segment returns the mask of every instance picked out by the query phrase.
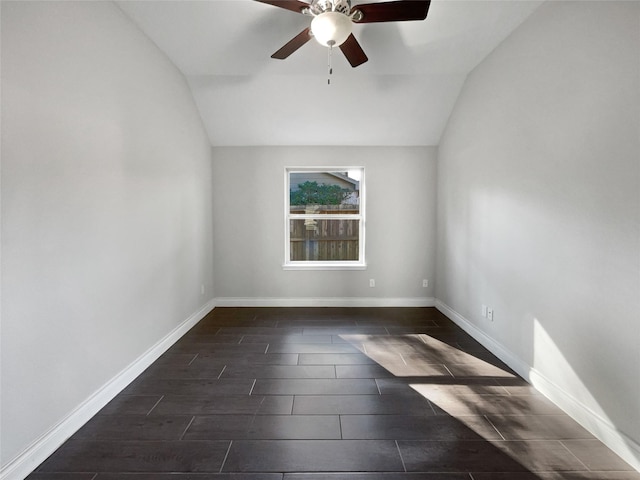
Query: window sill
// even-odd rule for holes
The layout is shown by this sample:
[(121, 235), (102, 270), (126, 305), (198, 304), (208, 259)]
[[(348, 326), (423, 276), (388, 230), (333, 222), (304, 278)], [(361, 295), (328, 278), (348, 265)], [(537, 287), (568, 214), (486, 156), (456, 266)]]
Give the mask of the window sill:
[(368, 265), (361, 263), (351, 263), (343, 262), (345, 263), (319, 262), (302, 262), (298, 263), (286, 263), (282, 265), (283, 270), (366, 270)]

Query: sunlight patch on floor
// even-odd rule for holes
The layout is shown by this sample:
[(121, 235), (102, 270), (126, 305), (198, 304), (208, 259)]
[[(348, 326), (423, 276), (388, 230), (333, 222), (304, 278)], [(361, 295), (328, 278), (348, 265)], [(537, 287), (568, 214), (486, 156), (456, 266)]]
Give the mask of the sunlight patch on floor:
[(403, 335), (341, 335), (342, 339), (352, 344), (362, 352), (397, 377), (428, 376), (469, 377), (484, 377), (515, 378), (514, 374), (507, 369), (494, 365), (460, 349), (425, 334), (405, 334)]

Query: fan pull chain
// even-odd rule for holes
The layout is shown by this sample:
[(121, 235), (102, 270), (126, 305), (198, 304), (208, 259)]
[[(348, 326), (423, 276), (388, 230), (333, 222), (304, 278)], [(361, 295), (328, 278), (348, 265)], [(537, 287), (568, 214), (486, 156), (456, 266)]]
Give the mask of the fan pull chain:
[(330, 42), (328, 52), (328, 85), (331, 85), (331, 76), (333, 72), (332, 67), (332, 56), (333, 42)]

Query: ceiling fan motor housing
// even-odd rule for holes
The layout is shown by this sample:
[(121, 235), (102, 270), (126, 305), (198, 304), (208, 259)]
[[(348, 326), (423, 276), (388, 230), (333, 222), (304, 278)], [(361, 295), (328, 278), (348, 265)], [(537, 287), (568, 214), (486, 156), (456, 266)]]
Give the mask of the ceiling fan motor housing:
[(310, 12), (314, 15), (319, 15), (326, 12), (338, 12), (343, 14), (349, 16), (351, 11), (351, 0), (312, 0), (310, 8)]

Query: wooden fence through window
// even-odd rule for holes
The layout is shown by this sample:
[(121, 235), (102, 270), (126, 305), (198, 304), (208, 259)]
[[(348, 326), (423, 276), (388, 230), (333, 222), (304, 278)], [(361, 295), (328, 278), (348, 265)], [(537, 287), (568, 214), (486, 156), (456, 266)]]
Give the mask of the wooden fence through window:
[[(313, 219), (290, 219), (290, 261), (359, 261), (359, 219), (338, 219), (324, 218), (320, 216)], [(324, 214), (329, 213), (359, 213), (352, 208), (333, 208), (327, 209), (322, 208), (314, 213)], [(300, 210), (299, 206), (292, 206), (291, 213), (304, 213), (304, 207)]]

